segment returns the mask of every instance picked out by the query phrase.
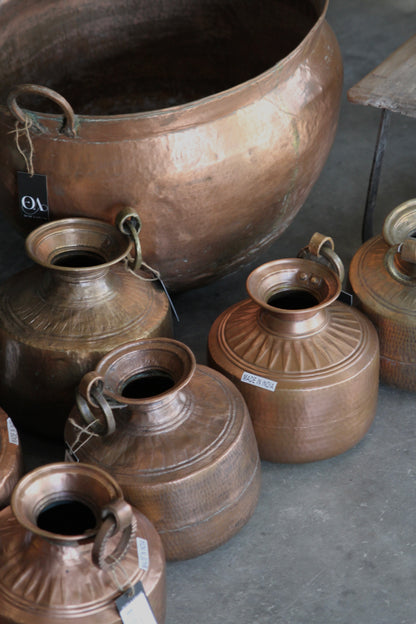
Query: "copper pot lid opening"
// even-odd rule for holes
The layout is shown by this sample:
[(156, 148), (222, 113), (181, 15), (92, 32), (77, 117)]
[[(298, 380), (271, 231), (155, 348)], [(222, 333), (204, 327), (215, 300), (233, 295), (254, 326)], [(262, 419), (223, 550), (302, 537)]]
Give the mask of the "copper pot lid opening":
[[(265, 73), (295, 52), (322, 21), (327, 10), (328, 0), (264, 0), (260, 3), (231, 1), (223, 2), (160, 0), (138, 4), (130, 0), (118, 6), (116, 28), (114, 22), (114, 3), (106, 0), (95, 7), (90, 2), (86, 8), (79, 2), (79, 16), (74, 16), (73, 6), (62, 0), (54, 4), (53, 10), (44, 9), (35, 14), (36, 36), (25, 13), (10, 24), (5, 42), (2, 93), (6, 93), (14, 86), (16, 74), (25, 82), (33, 82), (50, 86), (69, 100), (77, 114), (97, 116), (131, 114), (183, 106), (234, 88)], [(23, 103), (24, 107), (36, 111), (56, 114), (56, 106), (32, 97)], [(36, 57), (36, 69), (28, 59), (28, 54), (19, 54), (18, 42), (22, 27), (24, 21), (30, 60)], [(48, 33), (50, 46), (46, 51), (39, 33)], [(56, 52), (51, 60), (50, 49)]]
[(406, 239), (411, 238), (416, 239), (416, 199), (411, 199), (397, 206), (394, 210), (392, 210), (386, 218), (383, 225), (383, 238), (390, 246), (402, 244)]
[(295, 312), (308, 314), (317, 312), (331, 303), (338, 297), (341, 287), (338, 277), (329, 267), (314, 261), (296, 258), (272, 261), (257, 268), (250, 274), (247, 280), (247, 290), (250, 296), (261, 308), (284, 315), (290, 316)]
[(181, 342), (168, 338), (156, 338), (133, 341), (113, 350), (102, 359), (96, 369), (97, 373), (103, 377), (106, 394), (123, 403), (151, 402), (156, 398), (165, 396), (173, 392), (177, 392), (189, 382), (195, 370), (196, 364), (195, 358), (191, 350)]
[(19, 523), (33, 533), (54, 542), (71, 542), (88, 540), (96, 534), (100, 523), (101, 511), (105, 506), (122, 496), (120, 488), (106, 472), (94, 466), (62, 462), (43, 466), (25, 475), (16, 486), (12, 496), (11, 507)]
[(83, 272), (100, 268), (106, 268), (123, 260), (129, 254), (132, 244), (129, 238), (120, 232), (111, 224), (88, 218), (70, 218), (53, 221), (39, 227), (29, 234), (26, 240), (26, 251), (30, 258), (38, 264), (50, 269), (60, 271)]

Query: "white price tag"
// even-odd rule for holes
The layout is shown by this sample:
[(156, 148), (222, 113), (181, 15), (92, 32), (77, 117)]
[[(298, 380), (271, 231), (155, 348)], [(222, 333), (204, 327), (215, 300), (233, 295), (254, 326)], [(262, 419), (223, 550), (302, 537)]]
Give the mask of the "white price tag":
[(268, 379), (248, 372), (244, 372), (241, 377), (241, 381), (273, 392), (277, 386), (277, 382)]
[(17, 430), (15, 426), (10, 417), (8, 417), (7, 420), (7, 425), (9, 442), (12, 444), (19, 445), (19, 438)]
[(147, 571), (149, 568), (149, 554), (148, 541), (142, 538), (136, 537), (137, 550), (138, 554), (138, 560), (140, 569)]
[(156, 620), (141, 583), (140, 582), (136, 584), (134, 589), (135, 593), (133, 597), (130, 597), (129, 590), (115, 601), (123, 624), (157, 624)]

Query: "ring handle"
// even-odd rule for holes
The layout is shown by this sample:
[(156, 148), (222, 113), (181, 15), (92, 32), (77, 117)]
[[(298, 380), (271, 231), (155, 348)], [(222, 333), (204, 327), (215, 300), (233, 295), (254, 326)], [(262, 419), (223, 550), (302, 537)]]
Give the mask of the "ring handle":
[(332, 238), (315, 231), (307, 246), (301, 249), (298, 254), (298, 258), (310, 258), (316, 260), (322, 257), (328, 262), (333, 270), (337, 275), (342, 285), (345, 277), (345, 271), (343, 262), (334, 249), (334, 242)]
[(131, 270), (135, 272), (139, 270), (142, 264), (142, 255), (141, 246), (139, 238), (139, 234), (141, 229), (141, 222), (137, 213), (131, 207), (126, 207), (117, 214), (115, 221), (118, 228), (122, 233), (128, 235), (132, 240), (134, 244), (135, 254), (134, 258), (129, 258), (128, 263)]
[[(80, 414), (87, 426), (93, 426), (95, 422), (97, 427), (93, 427), (96, 433), (100, 435), (105, 436), (112, 434), (116, 429), (116, 423), (112, 409), (105, 397), (103, 392), (104, 386), (104, 379), (94, 371), (84, 374), (79, 385), (76, 395), (76, 404)], [(100, 421), (99, 422), (91, 410), (91, 406), (97, 410), (99, 410), (104, 417), (104, 423)]]
[[(136, 533), (137, 524), (130, 505), (125, 501), (121, 499), (117, 499), (105, 507), (102, 511), (102, 522), (95, 539), (92, 551), (92, 560), (95, 565), (103, 570), (107, 569), (120, 562), (125, 556)], [(112, 553), (106, 555), (106, 549), (109, 539), (120, 533), (120, 538)]]
[(62, 109), (64, 117), (64, 126), (62, 132), (69, 136), (75, 137), (77, 133), (78, 121), (73, 109), (67, 100), (57, 92), (47, 87), (34, 84), (25, 83), (18, 85), (11, 90), (7, 98), (7, 105), (11, 114), (22, 124), (26, 124), (27, 120), (27, 115), (17, 102), (17, 98), (22, 95), (32, 95), (41, 96), (51, 100), (57, 104)]

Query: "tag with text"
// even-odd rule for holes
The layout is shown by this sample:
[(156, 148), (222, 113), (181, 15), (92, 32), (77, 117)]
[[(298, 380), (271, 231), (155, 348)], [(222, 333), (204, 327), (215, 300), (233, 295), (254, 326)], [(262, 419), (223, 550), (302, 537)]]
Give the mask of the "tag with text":
[(277, 382), (268, 379), (248, 372), (244, 372), (241, 377), (241, 381), (273, 392), (277, 386)]
[(147, 571), (149, 568), (149, 554), (148, 541), (145, 539), (137, 537), (136, 540), (138, 556), (139, 566), (141, 570)]
[(7, 420), (7, 425), (9, 442), (12, 444), (19, 445), (19, 438), (17, 430), (15, 426), (10, 417), (8, 417)]
[(138, 582), (134, 587), (134, 592), (130, 589), (128, 590), (115, 601), (123, 624), (157, 624), (156, 620), (146, 595), (144, 591), (142, 583)]
[(18, 197), (20, 212), (23, 217), (41, 220), (45, 221), (49, 220), (48, 194), (47, 191), (47, 180), (45, 175), (37, 174), (30, 175), (29, 173), (19, 171), (17, 174), (17, 183)]

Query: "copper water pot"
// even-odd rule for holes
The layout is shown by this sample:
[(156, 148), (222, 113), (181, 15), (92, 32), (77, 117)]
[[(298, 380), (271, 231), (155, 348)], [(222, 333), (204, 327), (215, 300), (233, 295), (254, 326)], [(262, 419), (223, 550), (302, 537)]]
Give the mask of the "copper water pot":
[[(0, 513), (0, 624), (61, 624), (67, 622), (78, 624), (117, 624), (121, 622), (115, 601), (121, 594), (141, 582), (158, 624), (163, 624), (165, 615), (165, 560), (159, 536), (148, 519), (124, 501), (119, 487), (109, 475), (97, 467), (80, 464), (58, 463), (43, 466), (27, 474), (20, 480), (13, 493), (11, 505)], [(147, 558), (138, 556), (137, 537), (147, 552)]]
[(11, 418), (0, 408), (0, 510), (10, 503), (10, 499), (13, 489), (23, 472), (23, 468), (22, 453), (18, 433)]
[(87, 374), (81, 383), (78, 407), (73, 410), (66, 426), (65, 435), (73, 459), (98, 464), (111, 473), (122, 487), (126, 500), (139, 509), (152, 521), (161, 537), (167, 559), (187, 559), (211, 550), (228, 540), (247, 522), (257, 503), (260, 484), (260, 462), (253, 429), (243, 398), (236, 388), (221, 374), (204, 366), (196, 365), (193, 353), (183, 343), (163, 338), (138, 341), (115, 349), (100, 361), (94, 372)]
[(411, 199), (395, 208), (387, 217), (384, 223), (382, 235), (375, 236), (361, 246), (352, 259), (349, 274), (351, 285), (360, 307), (376, 326), (380, 341), (380, 377), (383, 382), (411, 391), (416, 391), (416, 204), (416, 199)]
[[(0, 4), (0, 208), (26, 229), (34, 226), (35, 218), (24, 218), (16, 194), (16, 171), (30, 169), (47, 176), (50, 217), (87, 216), (113, 221), (118, 204), (134, 206), (143, 219), (144, 252), (148, 262), (159, 269), (169, 288), (182, 289), (205, 282), (251, 261), (256, 253), (278, 237), (300, 209), (324, 165), (336, 131), (342, 86), (342, 60), (336, 39), (325, 19), (329, 0), (259, 0), (255, 2), (191, 0), (102, 0), (95, 4), (89, 0), (28, 0)], [(28, 92), (42, 97), (27, 99)]]
[[(47, 436), (62, 436), (64, 423), (73, 404), (76, 388), (84, 374), (93, 368), (100, 357), (119, 344), (142, 337), (171, 334), (171, 318), (168, 300), (161, 286), (147, 280), (148, 275), (131, 269), (129, 258), (132, 246), (131, 239), (109, 223), (87, 218), (74, 218), (51, 222), (39, 227), (28, 236), (26, 242), (27, 254), (37, 264), (7, 279), (0, 287), (0, 401), (16, 425)], [(136, 217), (121, 217), (121, 227)]]
[(334, 266), (330, 267), (308, 258), (278, 259), (258, 267), (248, 276), (247, 287), (250, 298), (234, 305), (221, 314), (214, 323), (209, 334), (208, 345), (210, 362), (233, 381), (245, 398), (253, 423), (262, 459), (277, 462), (304, 462), (324, 459), (341, 453), (352, 447), (364, 436), (374, 417), (377, 402), (379, 358), (377, 334), (371, 322), (359, 311), (337, 301), (341, 287), (337, 269), (342, 270), (342, 265), (334, 252), (332, 239), (315, 235), (308, 249), (309, 257), (328, 258)]

